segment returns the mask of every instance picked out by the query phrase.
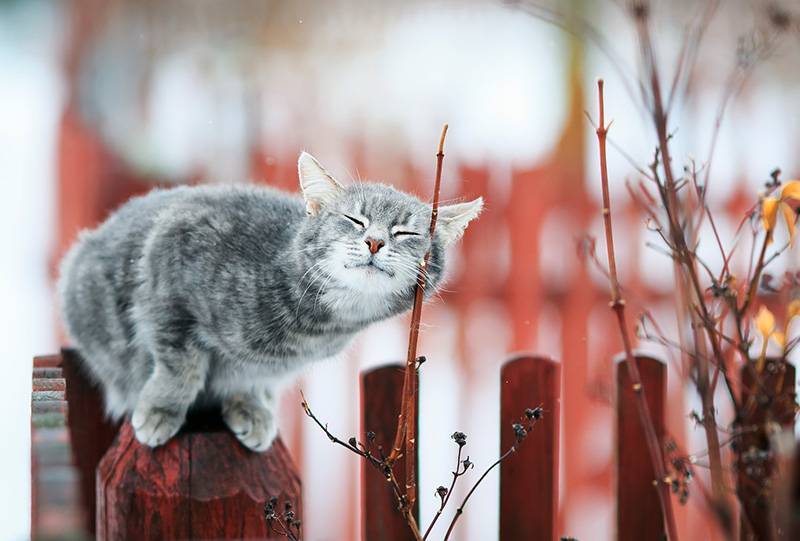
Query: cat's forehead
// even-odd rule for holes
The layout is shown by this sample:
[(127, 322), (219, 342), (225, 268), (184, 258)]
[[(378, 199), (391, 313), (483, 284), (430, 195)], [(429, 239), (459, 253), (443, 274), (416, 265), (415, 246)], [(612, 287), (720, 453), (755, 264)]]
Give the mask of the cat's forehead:
[(413, 196), (399, 191), (389, 186), (378, 184), (357, 184), (349, 186), (346, 190), (346, 200), (352, 210), (368, 217), (373, 220), (379, 220), (384, 219), (399, 222), (407, 222), (429, 213), (428, 206)]

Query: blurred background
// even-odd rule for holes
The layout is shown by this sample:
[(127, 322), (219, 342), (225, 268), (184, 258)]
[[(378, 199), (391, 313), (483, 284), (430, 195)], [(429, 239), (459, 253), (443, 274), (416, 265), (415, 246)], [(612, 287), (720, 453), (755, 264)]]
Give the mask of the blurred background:
[[(258, 183), (296, 192), (296, 157), (302, 149), (310, 151), (345, 183), (355, 179), (379, 180), (430, 199), (440, 125), (449, 121), (443, 188), (444, 199), (486, 197), (486, 210), (454, 251), (447, 291), (424, 311), (420, 349), (428, 358), (421, 377), (421, 521), (426, 524), (436, 508), (434, 488), (448, 480), (454, 448), (448, 436), (457, 429), (469, 434), (469, 454), (480, 470), (498, 456), (499, 366), (511, 352), (523, 350), (547, 355), (563, 363), (560, 531), (580, 539), (610, 539), (613, 535), (613, 355), (619, 348), (603, 276), (577, 255), (580, 238), (601, 233), (595, 139), (583, 110), (595, 114), (594, 78), (606, 78), (607, 117), (615, 119), (611, 138), (640, 165), (650, 162), (655, 142), (644, 111), (628, 90), (635, 85), (637, 45), (623, 2), (576, 0), (554, 3), (449, 0), (433, 2), (210, 0), (1, 0), (0, 5), (0, 223), (0, 318), (3, 375), (0, 379), (0, 480), (0, 539), (25, 539), (29, 528), (29, 434), (31, 357), (55, 351), (63, 343), (53, 291), (57, 262), (80, 229), (94, 226), (129, 197), (157, 186), (204, 183)], [(759, 59), (724, 115), (708, 189), (723, 239), (730, 239), (744, 211), (776, 166), (786, 179), (800, 175), (800, 34), (796, 1), (724, 1), (706, 31), (682, 98), (673, 105), (674, 156), (681, 164), (708, 159), (715, 121), (745, 41), (756, 31), (777, 37), (769, 58)], [(335, 447), (301, 414), (297, 389), (289, 389), (283, 403), (282, 434), (303, 474), (305, 539), (316, 541), (358, 538), (358, 461)], [(363, 334), (343, 357), (314, 367), (300, 383), (314, 409), (342, 436), (358, 430), (358, 371), (404, 357), (408, 320), (402, 316)], [(651, 237), (625, 191), (625, 179), (637, 180), (634, 165), (612, 148), (609, 154), (621, 280), (652, 309), (668, 333), (675, 328), (670, 260), (644, 246)], [(664, 84), (669, 83), (689, 28), (698, 21), (706, 2), (655, 2), (653, 15)], [(497, 536), (497, 475), (492, 475), (476, 494), (459, 527), (458, 540), (491, 540)], [(671, 372), (669, 432), (689, 451), (702, 451), (704, 439), (687, 416), (699, 401)], [(603, 39), (588, 40), (531, 15), (541, 6), (591, 22)], [(678, 512), (684, 539), (708, 539), (707, 525), (693, 500)], [(711, 243), (699, 247), (711, 263), (720, 263)], [(640, 348), (664, 356), (660, 348), (643, 343)]]

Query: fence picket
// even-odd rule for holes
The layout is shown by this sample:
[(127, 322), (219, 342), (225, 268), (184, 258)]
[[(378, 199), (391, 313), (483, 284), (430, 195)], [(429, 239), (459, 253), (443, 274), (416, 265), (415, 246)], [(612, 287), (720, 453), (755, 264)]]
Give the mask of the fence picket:
[[(390, 452), (397, 423), (397, 414), (401, 406), (403, 379), (403, 364), (390, 364), (364, 372), (361, 376), (361, 424), (359, 441), (367, 442), (367, 432), (375, 432), (374, 444), (383, 446), (385, 454)], [(414, 538), (397, 508), (397, 502), (379, 471), (361, 460), (361, 473), (362, 537), (364, 541), (406, 541)], [(399, 460), (393, 468), (401, 484), (405, 477), (404, 460)], [(419, 498), (415, 504), (414, 514), (419, 522)], [(419, 448), (419, 431), (417, 431), (417, 448)], [(417, 453), (417, 464), (420, 457)], [(415, 469), (419, 472), (419, 466)]]
[(505, 452), (514, 442), (512, 423), (517, 422), (526, 408), (540, 406), (545, 410), (542, 419), (519, 447), (517, 452), (500, 464), (500, 541), (526, 539), (552, 540), (557, 537), (559, 427), (560, 421), (560, 364), (542, 357), (520, 356), (508, 361), (501, 370), (501, 412), (500, 453)]
[[(617, 539), (621, 541), (638, 541), (644, 539), (662, 539), (666, 535), (657, 492), (654, 483), (655, 477), (636, 404), (636, 395), (632, 387), (624, 361), (616, 364), (617, 398), (616, 486), (617, 498)], [(637, 356), (636, 360), (650, 412), (659, 438), (663, 441), (665, 428), (664, 420), (666, 393), (666, 366), (662, 361), (646, 356)]]

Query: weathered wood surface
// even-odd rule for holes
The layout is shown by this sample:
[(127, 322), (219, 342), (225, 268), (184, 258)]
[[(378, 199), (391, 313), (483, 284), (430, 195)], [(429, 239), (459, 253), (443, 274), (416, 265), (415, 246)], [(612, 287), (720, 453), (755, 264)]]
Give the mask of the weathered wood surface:
[(543, 417), (518, 448), (517, 452), (500, 464), (500, 540), (507, 541), (525, 539), (552, 540), (557, 538), (559, 431), (560, 419), (560, 365), (546, 358), (531, 356), (519, 356), (506, 362), (501, 369), (500, 454), (506, 452), (516, 440), (512, 425), (520, 420), (526, 408), (543, 407)]
[[(649, 452), (636, 405), (636, 394), (632, 387), (625, 361), (616, 364), (617, 398), (617, 443), (616, 447), (617, 539), (625, 541), (657, 540), (665, 538), (665, 530), (655, 480), (655, 475), (649, 456)], [(659, 439), (663, 442), (665, 427), (664, 421), (667, 377), (665, 364), (657, 359), (645, 356), (637, 356), (636, 360), (651, 416)]]
[(136, 440), (131, 426), (127, 422), (97, 468), (97, 539), (111, 541), (130, 539), (146, 540), (197, 539), (285, 539), (269, 531), (264, 516), (264, 505), (274, 496), (279, 498), (281, 510), (285, 501), (290, 501), (299, 516), (302, 508), (300, 480), (287, 450), (278, 438), (267, 453), (254, 453), (242, 446), (216, 416), (202, 415), (202, 421), (191, 421), (178, 435), (163, 446), (153, 449), (143, 446)]
[[(398, 420), (397, 416), (401, 405), (404, 374), (404, 364), (391, 364), (364, 372), (361, 377), (361, 425), (359, 441), (367, 442), (367, 432), (375, 432), (374, 447), (381, 444), (386, 454), (390, 453)], [(397, 501), (386, 481), (379, 471), (362, 460), (361, 465), (362, 540), (367, 541), (405, 541), (415, 539), (398, 509)], [(399, 460), (393, 468), (402, 487), (405, 479), (404, 460)], [(414, 507), (414, 513), (419, 522), (419, 498)], [(419, 448), (419, 435), (417, 431), (417, 448)], [(417, 465), (420, 458), (417, 453)], [(419, 464), (415, 470), (419, 473)], [(419, 406), (414, 410), (419, 412)]]

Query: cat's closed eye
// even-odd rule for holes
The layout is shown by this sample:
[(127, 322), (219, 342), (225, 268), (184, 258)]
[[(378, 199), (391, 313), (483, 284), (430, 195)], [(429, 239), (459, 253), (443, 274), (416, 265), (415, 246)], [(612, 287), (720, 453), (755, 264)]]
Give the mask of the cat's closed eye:
[(357, 225), (362, 228), (365, 228), (365, 223), (362, 221), (356, 218), (346, 214), (343, 214), (344, 217)]
[(398, 230), (393, 233), (395, 237), (408, 236), (420, 236), (420, 233), (412, 231), (402, 230)]

